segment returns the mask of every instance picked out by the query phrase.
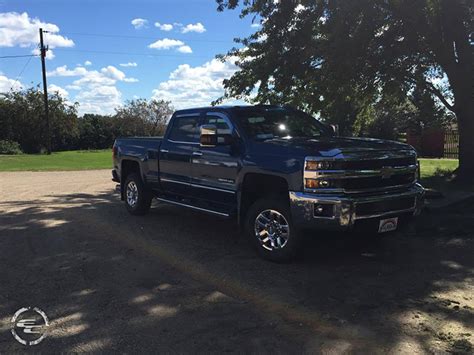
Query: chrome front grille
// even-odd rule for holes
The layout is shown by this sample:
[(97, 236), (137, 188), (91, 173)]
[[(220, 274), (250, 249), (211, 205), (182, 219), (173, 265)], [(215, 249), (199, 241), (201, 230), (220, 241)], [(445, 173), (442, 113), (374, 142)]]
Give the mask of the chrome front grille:
[(371, 152), (370, 155), (362, 152), (345, 156), (341, 154), (335, 158), (317, 157), (307, 157), (305, 161), (304, 180), (304, 190), (307, 192), (322, 193), (340, 192), (338, 193), (362, 193), (395, 189), (411, 185), (415, 183), (417, 178), (417, 167), (416, 152), (409, 150), (405, 151), (387, 152), (378, 152), (378, 156)]

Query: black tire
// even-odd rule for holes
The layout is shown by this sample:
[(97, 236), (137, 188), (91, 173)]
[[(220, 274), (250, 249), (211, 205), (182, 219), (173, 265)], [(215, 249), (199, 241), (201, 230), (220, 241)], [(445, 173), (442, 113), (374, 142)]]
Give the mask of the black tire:
[[(133, 173), (128, 175), (125, 181), (124, 188), (124, 199), (127, 210), (130, 214), (135, 215), (144, 215), (149, 211), (151, 204), (153, 196), (151, 192), (146, 188), (141, 178), (138, 174)], [(129, 192), (135, 190), (136, 186), (136, 198), (129, 198), (128, 195)], [(135, 204), (132, 200), (136, 200)]]
[[(252, 242), (259, 255), (268, 260), (276, 262), (287, 262), (295, 258), (299, 249), (300, 243), (300, 239), (298, 231), (292, 221), (288, 200), (280, 198), (263, 198), (258, 200), (249, 208), (245, 221), (245, 233)], [(278, 244), (283, 240), (279, 237), (284, 235), (276, 233), (272, 238), (268, 232), (269, 228), (264, 228), (263, 235), (260, 239), (257, 235), (257, 231), (262, 225), (257, 223), (257, 218), (266, 218), (264, 213), (270, 214), (270, 220), (273, 218), (277, 225), (288, 225), (288, 234), (286, 238), (286, 243), (281, 243), (284, 245), (273, 245), (273, 243)], [(261, 239), (267, 239), (265, 235), (271, 239), (264, 243)], [(277, 212), (267, 212), (271, 210)]]

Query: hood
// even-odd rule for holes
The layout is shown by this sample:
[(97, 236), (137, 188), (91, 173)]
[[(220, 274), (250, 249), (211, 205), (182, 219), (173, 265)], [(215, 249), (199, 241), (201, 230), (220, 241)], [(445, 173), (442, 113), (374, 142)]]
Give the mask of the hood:
[(290, 149), (293, 154), (297, 152), (302, 155), (307, 156), (335, 157), (341, 154), (360, 153), (372, 153), (402, 150), (414, 150), (410, 145), (394, 141), (368, 138), (329, 137), (323, 137), (319, 138), (294, 138), (288, 139), (278, 138), (265, 141), (260, 144), (276, 147), (275, 146), (285, 149)]

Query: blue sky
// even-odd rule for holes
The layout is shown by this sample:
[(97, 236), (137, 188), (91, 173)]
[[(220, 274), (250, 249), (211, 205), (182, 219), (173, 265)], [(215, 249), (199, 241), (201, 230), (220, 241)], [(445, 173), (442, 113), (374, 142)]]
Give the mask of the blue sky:
[[(214, 59), (215, 55), (225, 53), (234, 45), (233, 38), (247, 36), (258, 29), (250, 18), (240, 19), (238, 10), (217, 12), (215, 0), (204, 0), (80, 1), (38, 1), (0, 0), (0, 56), (31, 54), (39, 40), (37, 32), (40, 25), (51, 30), (45, 37), (45, 41), (51, 48), (47, 62), (48, 84), (51, 90), (59, 92), (71, 102), (79, 101), (79, 112), (112, 113), (113, 108), (127, 100), (138, 97), (146, 98), (169, 99), (178, 108), (206, 105), (222, 94), (222, 80), (235, 72), (235, 66), (230, 62), (222, 63)], [(41, 69), (39, 57), (33, 57), (19, 78), (15, 81), (30, 58), (0, 59), (0, 92), (15, 88), (41, 84)]]

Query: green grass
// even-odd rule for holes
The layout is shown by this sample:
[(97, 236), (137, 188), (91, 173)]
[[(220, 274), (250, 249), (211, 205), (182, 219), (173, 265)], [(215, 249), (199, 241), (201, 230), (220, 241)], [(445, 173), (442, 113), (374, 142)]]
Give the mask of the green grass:
[[(42, 154), (7, 155), (0, 156), (0, 171), (44, 171), (67, 170), (109, 169), (112, 167), (112, 155), (111, 150), (91, 150), (87, 151), (72, 151), (56, 152), (49, 155)], [(441, 178), (441, 175), (451, 172), (458, 166), (458, 161), (454, 159), (420, 159), (421, 165), (421, 174), (422, 180), (429, 181), (433, 179)]]
[(421, 176), (422, 180), (425, 179), (432, 178), (436, 176), (443, 175), (453, 172), (458, 166), (458, 159), (428, 159), (422, 158), (418, 160), (420, 160), (421, 170)]
[(458, 159), (420, 159), (421, 169), (421, 184), (425, 187), (437, 190), (445, 193), (456, 192), (454, 191), (474, 192), (474, 183), (461, 183), (458, 181), (453, 181), (453, 172), (458, 166)]
[(50, 155), (40, 154), (6, 155), (0, 155), (0, 171), (49, 171), (72, 170), (112, 169), (112, 153), (110, 149), (105, 150), (73, 151), (55, 152)]

